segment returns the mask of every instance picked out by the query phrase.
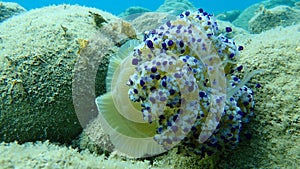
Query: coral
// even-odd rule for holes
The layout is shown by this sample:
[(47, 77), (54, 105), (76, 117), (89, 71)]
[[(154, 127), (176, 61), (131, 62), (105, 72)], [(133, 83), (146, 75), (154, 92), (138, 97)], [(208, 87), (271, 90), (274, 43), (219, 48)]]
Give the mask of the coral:
[[(234, 147), (239, 140), (239, 134), (243, 123), (248, 122), (248, 117), (252, 115), (252, 110), (254, 105), (253, 92), (245, 84), (256, 72), (249, 73), (241, 80), (236, 74), (244, 68), (240, 65), (238, 67), (235, 63), (242, 46), (237, 47), (233, 41), (218, 33), (218, 26), (213, 16), (200, 9), (196, 12), (186, 11), (179, 15), (176, 20), (168, 21), (156, 29), (145, 33), (144, 41), (138, 45), (136, 41), (129, 43), (122, 47), (117, 55), (111, 59), (107, 77), (107, 93), (96, 99), (102, 126), (104, 132), (109, 135), (111, 141), (117, 150), (133, 157), (144, 157), (159, 154), (178, 145), (182, 146), (187, 151), (202, 155), (211, 154), (226, 147)], [(232, 32), (231, 27), (226, 27), (226, 32)]]
[[(115, 43), (119, 42), (118, 37), (123, 38), (127, 32), (128, 28), (119, 28), (121, 25), (120, 19), (106, 12), (91, 8), (81, 7), (82, 6), (58, 5), (32, 10), (7, 20), (0, 25), (0, 36), (2, 40), (0, 44), (0, 112), (0, 141), (10, 142), (16, 140), (20, 143), (28, 141), (44, 140), (48, 139), (52, 141), (65, 142), (69, 142), (82, 131), (82, 127), (79, 123), (75, 112), (75, 108), (83, 106), (74, 103), (72, 99), (72, 80), (77, 70), (83, 71), (85, 67), (75, 68), (76, 62), (84, 63), (88, 66), (94, 67), (99, 66), (99, 71), (105, 70), (97, 76), (97, 91), (100, 94), (105, 92), (105, 86), (100, 84), (104, 81), (106, 75), (105, 71), (108, 65), (108, 61), (100, 58), (107, 58), (115, 51), (109, 49), (115, 47)], [(98, 34), (103, 37), (103, 41), (98, 43), (101, 47), (96, 48), (103, 51), (97, 51), (97, 61), (93, 62), (93, 58), (84, 57), (86, 53), (84, 47), (89, 48), (89, 45), (93, 45), (95, 41), (89, 40), (87, 47), (82, 39), (90, 39), (94, 34)], [(89, 12), (97, 13), (110, 22), (104, 23), (100, 29), (94, 25), (93, 17), (91, 17)], [(110, 24), (114, 24), (113, 31), (105, 31), (113, 28)], [(90, 113), (90, 109), (86, 109), (86, 113)], [(94, 97), (90, 102), (94, 104)], [(77, 54), (78, 50), (83, 56)], [(120, 23), (115, 25), (114, 22)]]

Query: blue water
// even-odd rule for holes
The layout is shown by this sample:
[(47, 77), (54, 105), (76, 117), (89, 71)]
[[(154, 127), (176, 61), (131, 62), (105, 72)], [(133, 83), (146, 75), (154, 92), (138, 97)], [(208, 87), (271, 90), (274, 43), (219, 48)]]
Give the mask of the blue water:
[[(120, 13), (130, 6), (141, 6), (149, 9), (155, 11), (165, 0), (98, 0), (98, 2), (94, 1), (72, 0), (20, 0), (16, 0), (12, 2), (18, 3), (22, 6), (28, 10), (30, 9), (37, 8), (54, 4), (60, 4), (64, 3), (69, 4), (77, 4), (86, 6), (93, 7), (107, 11), (116, 15)], [(261, 0), (245, 0), (241, 1), (235, 0), (208, 0), (204, 1), (198, 0), (190, 0), (194, 5), (194, 6), (203, 8), (211, 13), (217, 13), (230, 10), (237, 9), (242, 10), (251, 5), (260, 1)]]

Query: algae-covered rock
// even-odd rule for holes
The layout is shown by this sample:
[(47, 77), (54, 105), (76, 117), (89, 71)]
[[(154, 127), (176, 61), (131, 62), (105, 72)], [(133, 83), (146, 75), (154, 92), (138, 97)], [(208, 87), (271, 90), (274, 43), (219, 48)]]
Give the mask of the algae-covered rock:
[(1, 2), (0, 0), (0, 23), (5, 20), (15, 15), (17, 15), (26, 11), (26, 9), (19, 5), (20, 4), (9, 2)]
[[(236, 38), (237, 43), (245, 45), (244, 51), (241, 54), (240, 64), (246, 65), (249, 70), (257, 69), (265, 71), (263, 73), (252, 78), (251, 82), (258, 87), (255, 91), (255, 100), (256, 106), (254, 110), (255, 116), (251, 121), (244, 129), (250, 133), (243, 137), (249, 140), (241, 142), (237, 148), (231, 152), (227, 152), (221, 157), (222, 161), (220, 164), (221, 168), (296, 168), (300, 166), (299, 160), (300, 154), (300, 135), (299, 131), (300, 127), (300, 89), (299, 91), (300, 83), (300, 55), (300, 24), (283, 28), (279, 27), (275, 29), (267, 31), (257, 35), (243, 35)], [(258, 82), (260, 85), (256, 85)]]
[(299, 10), (300, 6), (300, 1), (294, 3), (296, 9), (297, 7)]
[(156, 28), (164, 23), (169, 20), (176, 18), (176, 17), (177, 16), (173, 15), (163, 12), (148, 12), (136, 18), (131, 22), (133, 26), (134, 26), (137, 31), (137, 32), (142, 33), (146, 31), (148, 31)]
[[(0, 26), (0, 36), (2, 40), (0, 44), (0, 94), (0, 141), (9, 142), (15, 140), (19, 142), (42, 140), (48, 139), (52, 141), (68, 142), (82, 131), (81, 127), (76, 116), (75, 109), (78, 103), (74, 106), (72, 99), (72, 88), (73, 72), (85, 70), (80, 66), (74, 71), (75, 62), (89, 59), (78, 55), (87, 47), (90, 42), (88, 39), (93, 35), (97, 33), (106, 38), (98, 49), (103, 51), (97, 51), (98, 56), (108, 57), (114, 51), (109, 49), (113, 47), (120, 42), (116, 39), (130, 29), (130, 25), (110, 14), (96, 9), (77, 6), (63, 5), (59, 5), (33, 10), (3, 22)], [(100, 73), (97, 77), (97, 91), (100, 93), (105, 91), (104, 82), (106, 71), (107, 59), (102, 62), (100, 57), (96, 65), (92, 65), (87, 61), (87, 66), (96, 66), (100, 65), (98, 70)], [(103, 23), (103, 29), (96, 25), (94, 15), (90, 14), (97, 14), (104, 18), (108, 23)], [(114, 29), (108, 33), (104, 31), (109, 29)], [(86, 109), (88, 114), (90, 109)], [(121, 25), (125, 26), (120, 28)]]
[[(147, 12), (140, 16), (135, 19), (131, 22), (137, 32), (142, 33), (146, 31), (152, 30), (160, 26), (169, 20), (173, 20), (177, 17), (176, 15), (172, 15), (164, 12)], [(236, 35), (241, 34), (245, 34), (249, 33), (247, 31), (232, 24), (232, 23), (220, 20), (217, 20), (218, 25), (220, 33), (225, 34), (226, 34), (227, 37), (232, 38)], [(226, 33), (226, 27), (228, 27), (232, 28), (232, 32), (228, 33), (227, 31)]]
[(196, 9), (194, 5), (188, 0), (165, 0), (163, 4), (155, 11), (158, 12), (166, 12), (173, 15), (178, 15), (182, 12), (189, 9), (190, 10)]
[(229, 10), (231, 11), (226, 11), (221, 13), (216, 16), (216, 18), (220, 20), (232, 22), (233, 21), (241, 14), (241, 11), (239, 10)]
[(233, 21), (233, 24), (246, 30), (248, 30), (248, 23), (251, 18), (259, 11), (261, 5), (268, 9), (273, 8), (279, 5), (285, 5), (290, 6), (292, 7), (297, 0), (267, 0), (257, 3), (254, 4), (245, 9), (238, 17), (237, 19)]
[(72, 145), (82, 150), (88, 150), (93, 153), (95, 153), (99, 155), (106, 153), (108, 153), (113, 152), (115, 148), (113, 144), (112, 144), (110, 140), (109, 135), (105, 134), (105, 133), (101, 125), (101, 120), (99, 116), (98, 116), (92, 120), (85, 128), (83, 131), (76, 140), (74, 140)]
[(298, 23), (300, 22), (300, 10), (294, 9), (290, 7), (286, 6), (277, 6), (277, 7), (270, 9), (266, 9), (262, 7), (259, 13), (256, 14), (249, 22), (249, 31), (252, 33), (258, 33), (274, 28), (278, 26), (287, 26)]
[[(226, 21), (218, 20), (217, 21), (220, 33), (225, 34), (229, 38), (233, 38), (238, 35), (249, 34), (249, 32), (239, 27), (237, 27), (231, 23)], [(230, 32), (226, 32), (226, 28), (228, 28), (229, 27), (233, 30)]]
[(144, 168), (157, 168), (155, 167), (151, 167), (150, 161), (137, 161), (126, 159), (126, 160), (116, 157), (112, 157), (112, 156), (108, 158), (103, 155), (99, 156), (92, 154), (87, 151), (80, 152), (76, 149), (69, 147), (60, 146), (52, 144), (48, 142), (38, 142), (34, 143), (27, 143), (20, 145), (16, 143), (0, 143), (0, 162), (1, 168), (57, 168), (72, 169), (77, 168), (84, 169), (91, 168), (95, 169), (112, 168), (117, 169)]
[(120, 17), (123, 19), (130, 21), (136, 18), (146, 12), (150, 12), (152, 11), (146, 8), (137, 6), (132, 6), (134, 7), (130, 7), (125, 10), (125, 11), (118, 15)]

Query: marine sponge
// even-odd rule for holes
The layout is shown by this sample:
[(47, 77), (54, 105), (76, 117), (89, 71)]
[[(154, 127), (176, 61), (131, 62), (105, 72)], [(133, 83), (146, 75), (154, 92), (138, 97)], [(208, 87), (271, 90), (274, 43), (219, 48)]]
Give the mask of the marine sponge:
[[(146, 32), (142, 43), (132, 42), (127, 44), (122, 48), (117, 56), (112, 59), (108, 70), (107, 85), (108, 92), (96, 99), (102, 126), (117, 150), (133, 157), (144, 157), (159, 154), (172, 148), (177, 145), (182, 146), (187, 150), (199, 154), (210, 154), (227, 146), (234, 146), (238, 141), (239, 133), (243, 122), (247, 122), (254, 105), (253, 92), (248, 87), (244, 86), (248, 79), (257, 72), (251, 73), (241, 81), (235, 74), (244, 67), (235, 65), (236, 59), (242, 46), (237, 47), (233, 41), (218, 33), (218, 26), (213, 16), (200, 9), (196, 12), (186, 11), (181, 14), (173, 21), (168, 21), (157, 29)], [(227, 27), (225, 32), (231, 32), (231, 28)]]

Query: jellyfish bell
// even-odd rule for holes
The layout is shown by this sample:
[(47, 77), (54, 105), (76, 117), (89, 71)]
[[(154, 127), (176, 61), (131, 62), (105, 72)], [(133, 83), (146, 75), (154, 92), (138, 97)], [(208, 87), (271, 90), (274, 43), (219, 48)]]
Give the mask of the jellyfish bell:
[(128, 91), (129, 87), (126, 85), (130, 76), (134, 71), (135, 67), (131, 66), (132, 57), (131, 52), (138, 41), (130, 41), (121, 47), (119, 51), (111, 60), (106, 81), (108, 92), (105, 94), (96, 98), (96, 104), (98, 108), (101, 125), (105, 133), (109, 135), (110, 139), (116, 150), (129, 156), (130, 157), (138, 158), (157, 155), (166, 151), (163, 147), (153, 140), (156, 130), (156, 124), (154, 123), (150, 124), (144, 121), (142, 117), (140, 105), (129, 100)]

